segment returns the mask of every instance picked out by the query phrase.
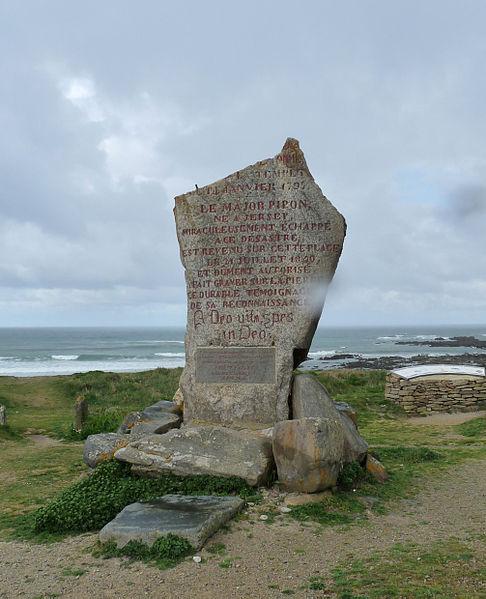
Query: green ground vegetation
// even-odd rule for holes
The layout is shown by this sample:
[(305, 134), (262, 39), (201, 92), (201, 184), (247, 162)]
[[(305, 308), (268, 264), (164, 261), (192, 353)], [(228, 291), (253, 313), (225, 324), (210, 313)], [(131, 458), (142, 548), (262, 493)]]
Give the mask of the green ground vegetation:
[[(114, 470), (88, 479), (81, 459), (82, 441), (71, 434), (74, 400), (81, 394), (88, 399), (91, 417), (89, 431), (96, 432), (116, 429), (127, 412), (141, 409), (161, 399), (171, 399), (178, 385), (181, 370), (158, 369), (146, 373), (118, 374), (95, 372), (70, 376), (21, 379), (0, 376), (0, 403), (7, 405), (9, 428), (0, 432), (0, 481), (3, 491), (0, 497), (0, 538), (32, 535), (33, 512), (39, 508), (37, 523), (44, 519), (44, 526), (35, 525), (47, 535), (55, 531), (81, 530), (65, 519), (72, 501), (76, 500), (77, 509), (81, 515), (92, 485), (105, 483), (104, 492), (108, 499), (113, 496), (113, 505), (151, 497), (152, 492), (192, 492), (175, 479), (145, 484), (130, 476), (119, 466), (106, 466)], [(410, 422), (398, 407), (384, 399), (385, 373), (380, 371), (352, 371), (340, 370), (316, 373), (337, 401), (346, 401), (356, 409), (360, 431), (389, 472), (390, 478), (386, 484), (377, 484), (353, 466), (344, 471), (340, 480), (341, 490), (319, 504), (304, 506), (292, 510), (292, 516), (304, 523), (308, 521), (324, 524), (343, 524), (362, 519), (369, 505), (367, 498), (372, 497), (371, 510), (385, 510), (396, 498), (412, 494), (419, 486), (423, 476), (431, 476), (465, 459), (483, 459), (486, 455), (486, 427), (482, 418), (459, 425), (423, 425)], [(194, 492), (202, 492), (218, 481), (201, 480), (192, 482)], [(109, 515), (97, 499), (98, 512), (105, 515), (89, 525), (91, 529), (100, 526)], [(218, 492), (247, 494), (235, 482), (232, 488), (220, 488)], [(31, 433), (41, 434), (51, 439), (49, 444), (39, 443)], [(55, 526), (50, 524), (53, 512), (59, 514)]]
[[(486, 583), (486, 538), (481, 538), (461, 540), (452, 538), (425, 545), (410, 544), (396, 544), (385, 552), (377, 552), (363, 560), (357, 559), (334, 569), (332, 582), (327, 586), (322, 580), (322, 588), (332, 592), (340, 599), (479, 599), (485, 597)], [(312, 588), (312, 580), (307, 587)]]
[(199, 495), (223, 495), (238, 494), (243, 497), (252, 496), (255, 491), (242, 480), (235, 477), (197, 476), (181, 477), (169, 474), (163, 477), (154, 479), (131, 476), (129, 466), (115, 461), (108, 461), (99, 465), (91, 476), (86, 477), (67, 488), (48, 504), (38, 509), (32, 516), (33, 531), (39, 533), (76, 533), (99, 530), (110, 521), (126, 506), (137, 501), (147, 501), (168, 494)]
[(150, 547), (139, 541), (131, 541), (119, 549), (113, 541), (105, 544), (98, 543), (93, 553), (98, 557), (108, 558), (117, 557), (125, 557), (132, 561), (140, 561), (153, 564), (157, 566), (161, 569), (172, 567), (189, 555), (193, 554), (195, 550), (187, 540), (176, 535), (169, 534), (164, 537), (160, 538)]
[[(0, 377), (0, 403), (7, 407), (8, 428), (0, 428), (0, 489), (0, 538), (7, 538), (13, 534), (27, 534), (25, 515), (44, 505), (75, 481), (86, 475), (86, 468), (82, 461), (82, 441), (71, 434), (75, 400), (80, 394), (87, 397), (90, 411), (89, 430), (93, 432), (107, 431), (104, 427), (107, 415), (110, 420), (109, 430), (115, 430), (128, 412), (141, 409), (159, 400), (172, 398), (178, 386), (181, 369), (157, 369), (150, 372), (122, 374), (94, 372), (69, 376), (22, 378)], [(48, 436), (47, 443), (35, 435)]]

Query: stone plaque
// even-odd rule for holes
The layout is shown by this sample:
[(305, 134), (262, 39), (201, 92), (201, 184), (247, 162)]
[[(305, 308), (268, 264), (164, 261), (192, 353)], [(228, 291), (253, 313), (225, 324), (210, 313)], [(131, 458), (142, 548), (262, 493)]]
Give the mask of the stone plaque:
[[(264, 428), (288, 417), (288, 401), (293, 368), (305, 358), (321, 313), (328, 285), (333, 277), (342, 249), (346, 226), (344, 219), (323, 194), (311, 175), (297, 140), (288, 138), (280, 154), (238, 171), (225, 178), (176, 198), (175, 214), (181, 259), (185, 269), (188, 315), (186, 338), (186, 366), (180, 383), (185, 400), (184, 421), (220, 423), (239, 427)], [(275, 348), (275, 381), (263, 387), (259, 382), (260, 370), (255, 367), (253, 385), (242, 372), (243, 383), (233, 379), (217, 385), (210, 382), (199, 383), (198, 350), (210, 346), (216, 348), (246, 347), (257, 356), (256, 348)], [(202, 370), (207, 373), (213, 368), (208, 366)]]
[(208, 347), (201, 347), (196, 349), (196, 364), (195, 383), (217, 383), (260, 384), (275, 384), (275, 348), (255, 347), (226, 347), (222, 348)]

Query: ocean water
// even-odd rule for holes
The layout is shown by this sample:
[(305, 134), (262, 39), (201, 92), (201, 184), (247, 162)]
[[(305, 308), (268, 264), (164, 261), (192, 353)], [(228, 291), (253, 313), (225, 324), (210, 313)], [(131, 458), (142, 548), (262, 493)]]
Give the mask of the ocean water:
[[(69, 374), (94, 370), (117, 372), (143, 371), (159, 367), (170, 368), (184, 366), (184, 328), (160, 327), (156, 328), (0, 328), (0, 374), (19, 377)], [(435, 326), (334, 328), (319, 328), (316, 332), (307, 362), (301, 366), (312, 368), (317, 365), (323, 369), (336, 367), (343, 360), (323, 361), (319, 357), (336, 356), (345, 353), (359, 354), (364, 357), (374, 357), (390, 355), (409, 356), (419, 354), (442, 355), (483, 352), (474, 348), (434, 348), (396, 345), (395, 341), (421, 341), (438, 337), (449, 337), (462, 335), (475, 336), (480, 339), (486, 339), (486, 325)]]

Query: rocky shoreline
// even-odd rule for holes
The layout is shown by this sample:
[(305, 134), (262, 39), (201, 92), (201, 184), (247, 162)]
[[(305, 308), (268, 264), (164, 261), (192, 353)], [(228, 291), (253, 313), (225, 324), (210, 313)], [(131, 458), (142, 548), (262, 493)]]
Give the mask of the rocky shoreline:
[(341, 362), (332, 366), (333, 368), (340, 369), (348, 368), (361, 369), (382, 369), (387, 370), (420, 364), (466, 364), (482, 366), (486, 367), (486, 353), (464, 353), (456, 355), (441, 355), (435, 356), (424, 354), (420, 354), (409, 357), (397, 356), (383, 356), (371, 358), (364, 357), (357, 354), (344, 354), (331, 356), (327, 356), (319, 358), (319, 362)]
[(396, 341), (395, 344), (398, 345), (436, 347), (466, 347), (482, 349), (486, 349), (486, 341), (480, 340), (473, 336), (458, 336), (449, 338), (437, 337), (433, 340), (417, 341)]

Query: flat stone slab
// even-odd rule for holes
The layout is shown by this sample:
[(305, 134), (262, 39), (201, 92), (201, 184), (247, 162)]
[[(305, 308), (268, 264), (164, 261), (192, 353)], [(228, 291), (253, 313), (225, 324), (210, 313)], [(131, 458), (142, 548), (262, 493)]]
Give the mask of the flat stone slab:
[(167, 413), (177, 414), (180, 413), (180, 407), (175, 402), (166, 400), (160, 400), (160, 401), (147, 407), (141, 412), (143, 417), (155, 417)]
[(137, 439), (115, 454), (115, 459), (132, 464), (133, 472), (140, 475), (161, 476), (170, 473), (183, 476), (196, 475), (237, 476), (254, 486), (267, 483), (274, 466), (271, 437), (265, 432), (240, 431), (220, 426), (201, 426), (195, 427), (185, 426), (180, 429), (173, 429), (162, 435), (148, 435)]
[(149, 434), (163, 434), (172, 429), (180, 427), (181, 417), (176, 414), (164, 412), (158, 413), (153, 417), (144, 416), (145, 412), (142, 412), (142, 419), (134, 424), (131, 430), (131, 436), (137, 436)]
[(167, 495), (151, 501), (134, 503), (127, 506), (110, 522), (99, 532), (99, 538), (102, 543), (114, 541), (119, 548), (125, 545), (132, 540), (140, 541), (150, 546), (158, 539), (169, 534), (173, 534), (187, 539), (196, 550), (200, 549), (208, 538), (240, 511), (244, 505), (244, 501), (238, 497), (198, 496)]
[(436, 364), (432, 365), (420, 365), (396, 369), (391, 371), (392, 373), (405, 379), (409, 379), (432, 375), (445, 374), (462, 375), (484, 377), (486, 376), (485, 368), (465, 365)]

